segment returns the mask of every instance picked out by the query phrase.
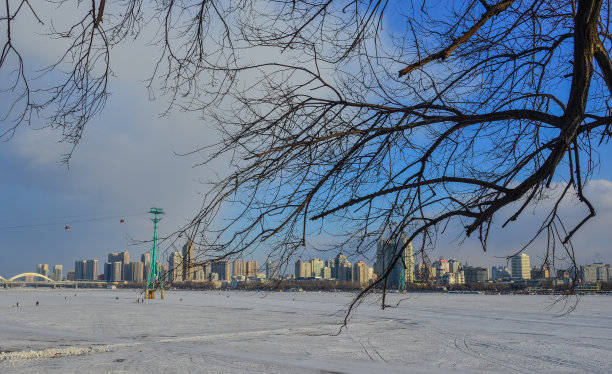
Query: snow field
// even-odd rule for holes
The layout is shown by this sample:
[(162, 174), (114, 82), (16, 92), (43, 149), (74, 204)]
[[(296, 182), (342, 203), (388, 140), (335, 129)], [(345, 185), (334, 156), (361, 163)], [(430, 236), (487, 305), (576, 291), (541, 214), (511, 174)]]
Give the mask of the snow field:
[(393, 294), (388, 296), (388, 303), (394, 305), (403, 300), (398, 307), (381, 310), (377, 295), (365, 301), (351, 317), (347, 328), (338, 335), (348, 304), (354, 295), (347, 293), (297, 293), (218, 291), (167, 291), (165, 300), (148, 300), (143, 304), (135, 301), (143, 295), (137, 290), (13, 290), (0, 290), (0, 373), (69, 373), (405, 373), (410, 372), (433, 373), (459, 372), (472, 373), (609, 373), (612, 366), (612, 296), (584, 296), (579, 301), (578, 308), (568, 315), (560, 315), (568, 307), (546, 296), (503, 295)]

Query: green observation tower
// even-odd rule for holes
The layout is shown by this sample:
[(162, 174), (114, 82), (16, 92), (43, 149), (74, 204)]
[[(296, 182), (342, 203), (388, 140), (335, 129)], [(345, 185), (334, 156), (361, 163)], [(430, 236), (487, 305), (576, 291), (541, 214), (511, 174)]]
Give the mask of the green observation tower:
[(154, 224), (154, 229), (153, 244), (151, 252), (151, 262), (147, 278), (145, 294), (145, 299), (155, 299), (155, 290), (159, 287), (161, 291), (161, 299), (164, 299), (163, 278), (162, 274), (160, 274), (161, 269), (158, 266), (157, 224), (162, 218), (157, 216), (165, 214), (162, 208), (156, 208), (154, 207), (150, 209), (149, 213), (155, 215), (151, 220)]

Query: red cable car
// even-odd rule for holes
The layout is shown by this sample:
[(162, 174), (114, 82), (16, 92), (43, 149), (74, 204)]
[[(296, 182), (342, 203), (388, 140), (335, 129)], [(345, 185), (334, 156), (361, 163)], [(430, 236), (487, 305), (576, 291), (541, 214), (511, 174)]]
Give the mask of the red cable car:
[(121, 222), (122, 224), (126, 222), (125, 221), (123, 218), (120, 220), (120, 224)]
[(67, 231), (71, 230), (70, 229), (70, 228), (67, 224), (65, 227), (66, 232)]

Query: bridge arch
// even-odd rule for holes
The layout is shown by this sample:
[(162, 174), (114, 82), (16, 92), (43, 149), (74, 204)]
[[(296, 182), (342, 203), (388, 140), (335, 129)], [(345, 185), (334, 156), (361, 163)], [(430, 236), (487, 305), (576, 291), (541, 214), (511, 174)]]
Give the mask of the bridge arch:
[(31, 273), (27, 272), (29, 273), (22, 273), (14, 276), (6, 280), (10, 282), (11, 282), (15, 280), (16, 279), (23, 277), (30, 276), (42, 278), (46, 280), (51, 282), (55, 282), (54, 280), (43, 275), (38, 273)]

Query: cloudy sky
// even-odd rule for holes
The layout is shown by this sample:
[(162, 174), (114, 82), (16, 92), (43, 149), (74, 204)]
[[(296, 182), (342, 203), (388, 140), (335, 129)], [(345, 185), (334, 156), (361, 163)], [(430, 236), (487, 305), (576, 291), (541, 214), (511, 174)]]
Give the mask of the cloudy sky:
[[(4, 259), (0, 265), (0, 276), (34, 269), (37, 263), (64, 264), (65, 269), (72, 269), (75, 260), (95, 258), (105, 260), (107, 252), (129, 250), (133, 257), (151, 248), (147, 245), (131, 246), (129, 238), (144, 240), (152, 238), (153, 227), (146, 213), (152, 206), (164, 208), (167, 213), (159, 227), (161, 234), (173, 232), (197, 211), (202, 199), (197, 193), (206, 190), (199, 180), (212, 176), (210, 169), (191, 167), (200, 159), (176, 156), (174, 152), (185, 152), (212, 141), (216, 135), (194, 116), (176, 114), (166, 118), (158, 118), (159, 103), (149, 101), (146, 91), (137, 76), (125, 76), (118, 72), (119, 77), (112, 82), (113, 94), (104, 113), (89, 124), (81, 143), (77, 148), (69, 168), (59, 164), (60, 157), (70, 148), (65, 144), (57, 143), (58, 135), (51, 131), (20, 128), (11, 140), (0, 144), (0, 156), (3, 160), (0, 170), (0, 186), (3, 207), (0, 219), (0, 246)], [(63, 230), (66, 225), (70, 225), (71, 231)], [(120, 223), (121, 216), (125, 218), (125, 224)], [(28, 226), (20, 228), (6, 228), (14, 226)]]
[[(213, 179), (219, 163), (206, 167), (192, 167), (203, 159), (198, 155), (188, 157), (176, 155), (216, 142), (216, 133), (195, 114), (176, 113), (162, 118), (159, 114), (168, 102), (163, 98), (151, 101), (143, 81), (150, 75), (156, 48), (145, 46), (144, 40), (112, 50), (112, 63), (115, 76), (110, 81), (111, 96), (103, 113), (90, 122), (68, 168), (59, 163), (63, 154), (70, 150), (70, 145), (58, 142), (61, 134), (47, 129), (36, 129), (39, 124), (19, 127), (13, 137), (0, 143), (0, 156), (3, 161), (0, 165), (0, 249), (3, 259), (0, 263), (0, 275), (6, 277), (23, 272), (36, 270), (37, 263), (64, 264), (64, 273), (74, 268), (74, 260), (95, 258), (105, 263), (108, 253), (127, 250), (134, 258), (151, 249), (149, 244), (134, 245), (134, 240), (151, 240), (153, 233), (153, 226), (147, 213), (150, 207), (161, 207), (167, 212), (159, 226), (160, 235), (171, 233), (182, 225), (196, 213), (201, 203), (201, 195), (207, 188), (201, 183)], [(32, 65), (45, 66), (58, 55), (41, 36), (31, 34), (19, 39), (17, 44), (21, 52)], [(0, 106), (6, 112), (6, 100)], [(28, 35), (24, 30), (17, 35)], [(64, 229), (68, 224), (70, 231)]]
[[(110, 82), (111, 96), (104, 111), (89, 124), (68, 168), (58, 162), (70, 146), (58, 142), (59, 134), (49, 130), (37, 130), (35, 126), (19, 128), (11, 139), (0, 143), (0, 254), (0, 276), (8, 277), (23, 272), (36, 270), (37, 263), (64, 264), (64, 273), (73, 269), (75, 260), (95, 258), (105, 263), (107, 253), (128, 250), (134, 259), (150, 249), (149, 244), (133, 244), (133, 240), (147, 240), (152, 237), (153, 227), (146, 212), (153, 206), (163, 208), (167, 213), (159, 227), (161, 235), (171, 233), (189, 220), (199, 209), (206, 187), (202, 182), (215, 179), (216, 172), (222, 173), (227, 166), (221, 161), (207, 167), (193, 167), (203, 159), (198, 155), (185, 157), (176, 155), (213, 143), (217, 137), (214, 129), (197, 115), (174, 112), (165, 117), (158, 116), (166, 103), (164, 96), (151, 100), (143, 82), (152, 71), (156, 50), (141, 41), (112, 50), (112, 62), (115, 75)], [(598, 216), (576, 235), (574, 245), (579, 263), (612, 262), (612, 181), (612, 174), (608, 166), (612, 158), (609, 146), (603, 145), (599, 150), (600, 164), (599, 172), (587, 187), (587, 194), (597, 208)], [(521, 220), (508, 229), (494, 232), (489, 243), (489, 251), (483, 254), (477, 242), (471, 239), (461, 242), (455, 240), (460, 228), (450, 228), (445, 236), (441, 237), (433, 257), (443, 256), (476, 265), (501, 265), (506, 263), (502, 257), (519, 249), (528, 234), (536, 228), (541, 210), (525, 212)], [(23, 54), (42, 65), (53, 60), (55, 51), (43, 38), (29, 35), (19, 39)], [(587, 211), (575, 202), (569, 201), (563, 209), (568, 217), (581, 217)], [(544, 244), (538, 243), (526, 251), (534, 261), (543, 254)], [(263, 262), (264, 253), (253, 256)], [(6, 103), (1, 103), (0, 108), (6, 111)], [(66, 225), (70, 225), (71, 231), (63, 230)], [(326, 238), (314, 238), (321, 243)]]

